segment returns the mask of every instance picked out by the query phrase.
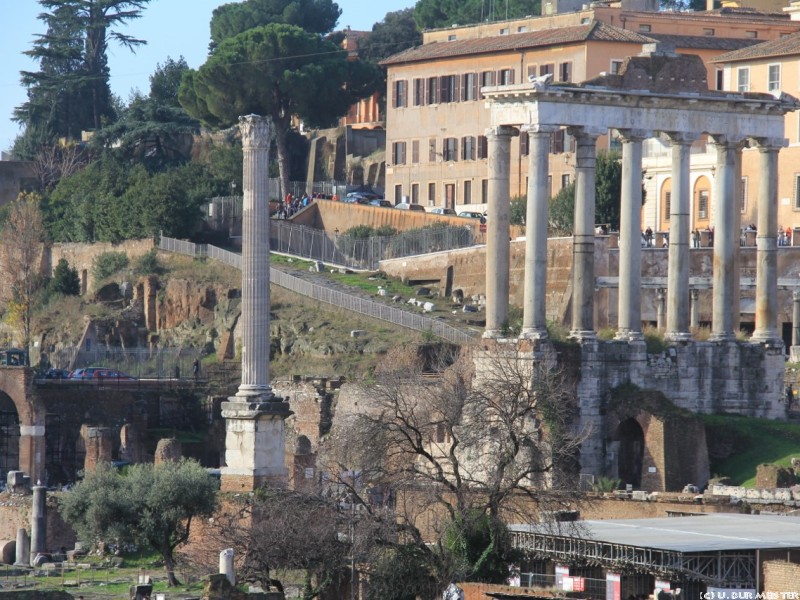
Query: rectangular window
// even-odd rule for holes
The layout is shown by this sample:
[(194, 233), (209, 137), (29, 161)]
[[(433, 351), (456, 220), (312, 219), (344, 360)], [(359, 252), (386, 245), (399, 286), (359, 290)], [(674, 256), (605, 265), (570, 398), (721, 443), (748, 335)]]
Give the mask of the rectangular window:
[(563, 128), (552, 133), (551, 136), (550, 153), (554, 154), (563, 153), (565, 150), (564, 143), (565, 131)]
[(652, 32), (651, 31), (651, 25), (649, 24), (639, 24), (639, 32), (646, 33)]
[(402, 141), (403, 142), (394, 142), (392, 146), (392, 165), (402, 165), (406, 163), (406, 142)]
[(489, 87), (495, 85), (495, 72), (491, 71), (485, 71), (481, 73), (480, 79), (480, 83), (481, 87)]
[(745, 37), (751, 39), (757, 39), (758, 37), (758, 31), (754, 30), (748, 30), (750, 31), (745, 31)]
[(462, 204), (471, 204), (471, 180), (465, 180), (463, 183), (463, 193)]
[(521, 131), (519, 134), (519, 146), (520, 156), (527, 156), (529, 152), (529, 135), (527, 131)]
[(610, 73), (613, 74), (619, 74), (621, 70), (623, 64), (623, 60), (611, 60), (610, 67)]
[(722, 91), (724, 88), (724, 70), (718, 68), (715, 73), (716, 77), (715, 85), (716, 85), (715, 89), (718, 91)]
[(570, 175), (568, 174), (562, 174), (561, 177), (561, 187), (562, 189), (568, 187), (570, 184)]
[(565, 62), (559, 64), (559, 82), (572, 82), (572, 62)]
[(704, 220), (708, 218), (708, 210), (709, 192), (706, 190), (701, 190), (698, 194), (698, 201), (697, 218), (700, 220)]
[(670, 221), (671, 205), (671, 192), (667, 191), (669, 192), (665, 192), (664, 199), (664, 219), (665, 223)]
[(417, 164), (420, 162), (419, 155), (420, 148), (419, 145), (419, 140), (412, 140), (412, 164)]
[(781, 64), (771, 64), (768, 68), (768, 91), (779, 91), (781, 87)]
[(411, 203), (416, 204), (420, 203), (419, 202), (419, 185), (418, 183), (414, 183), (411, 187)]
[(402, 184), (397, 184), (394, 188), (394, 203), (397, 204), (403, 202)]
[(488, 141), (486, 136), (478, 136), (477, 143), (477, 159), (486, 159), (488, 156)]
[(750, 82), (750, 74), (749, 67), (741, 67), (737, 69), (737, 92), (749, 92)]
[(439, 101), (439, 77), (432, 77), (428, 79), (427, 92), (427, 104), (437, 104)]
[(462, 154), (461, 156), (462, 160), (475, 160), (476, 154), (476, 150), (475, 137), (471, 136), (467, 136), (462, 139)]
[(397, 80), (394, 84), (394, 90), (393, 107), (398, 108), (407, 107), (407, 86), (408, 82), (405, 80)]
[(548, 74), (554, 74), (554, 64), (550, 63), (551, 64), (544, 64), (540, 65), (539, 70), (539, 75), (542, 76)]
[(448, 37), (448, 41), (455, 41), (457, 38), (458, 37), (454, 34), (449, 34)]
[(498, 72), (498, 85), (510, 85), (515, 83), (514, 70), (512, 69), (503, 69)]
[(476, 73), (469, 73), (462, 76), (461, 97), (462, 101), (473, 101), (478, 99), (478, 77)]
[(509, 33), (509, 28), (505, 27), (507, 28), (501, 28), (500, 31), (500, 35), (508, 35)]
[(743, 215), (746, 211), (747, 205), (747, 177), (741, 177), (741, 196), (740, 211)]
[(481, 203), (484, 204), (488, 203), (488, 179), (481, 179)]
[(536, 64), (530, 64), (527, 68), (527, 76), (529, 80), (538, 76), (538, 69)]
[(458, 101), (459, 92), (458, 87), (459, 78), (454, 75), (449, 75), (440, 77), (439, 92), (441, 103), (446, 103)]
[(437, 162), (437, 142), (436, 138), (429, 138), (429, 156), (428, 160), (431, 164)]
[(423, 106), (425, 103), (425, 79), (421, 78), (415, 78), (413, 81), (413, 91), (414, 95), (413, 98), (413, 102), (414, 106)]
[(454, 208), (456, 199), (455, 194), (455, 184), (451, 183), (446, 183), (448, 184), (444, 184), (445, 198), (445, 206), (449, 208)]
[(528, 27), (526, 26), (520, 26), (517, 28), (517, 32), (520, 33), (524, 33), (528, 31)]
[(457, 138), (445, 138), (443, 148), (443, 160), (447, 162), (454, 161), (458, 160), (458, 142)]
[(432, 182), (428, 184), (428, 206), (435, 206), (436, 194), (436, 183)]
[(712, 28), (704, 28), (703, 31), (703, 35), (706, 36), (714, 36), (715, 34), (715, 30)]

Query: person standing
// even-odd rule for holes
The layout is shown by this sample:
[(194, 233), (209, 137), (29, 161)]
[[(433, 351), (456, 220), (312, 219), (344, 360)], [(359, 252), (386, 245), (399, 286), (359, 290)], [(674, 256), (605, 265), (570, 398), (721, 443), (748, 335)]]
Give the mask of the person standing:
[(192, 364), (192, 371), (195, 382), (197, 382), (199, 378), (200, 372), (200, 366), (199, 359), (195, 358)]

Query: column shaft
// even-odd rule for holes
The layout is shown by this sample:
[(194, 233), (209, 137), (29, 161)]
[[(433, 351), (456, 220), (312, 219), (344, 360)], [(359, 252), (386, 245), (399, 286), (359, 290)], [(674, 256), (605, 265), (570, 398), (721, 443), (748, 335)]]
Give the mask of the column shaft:
[(46, 495), (47, 491), (46, 487), (37, 484), (33, 489), (31, 516), (31, 533), (30, 556), (30, 563), (32, 566), (37, 555), (38, 554), (47, 552), (46, 539), (47, 541), (46, 528), (47, 523), (46, 512)]
[(690, 319), (690, 327), (696, 330), (699, 326), (699, 289), (690, 289), (690, 310), (691, 314)]
[(792, 299), (793, 297), (792, 327), (792, 346), (800, 346), (800, 290), (795, 289), (793, 292)]
[(619, 254), (618, 332), (617, 337), (621, 339), (638, 339), (642, 337), (641, 330), (641, 216), (642, 194), (642, 138), (622, 135), (622, 169)]
[(529, 139), (528, 180), (526, 218), (526, 240), (524, 286), (524, 307), (522, 337), (543, 339), (548, 336), (546, 322), (547, 235), (550, 191), (548, 185), (550, 130), (534, 130), (528, 132)]
[(670, 340), (677, 341), (690, 339), (689, 324), (689, 282), (690, 188), (690, 147), (694, 138), (686, 135), (673, 135), (672, 140), (672, 182), (670, 216), (666, 329), (665, 337)]
[(517, 134), (517, 130), (511, 127), (501, 126), (487, 131), (488, 153), (488, 204), (487, 227), (486, 282), (486, 321), (484, 337), (502, 337), (503, 329), (507, 326), (509, 299), (510, 225), (509, 217), (510, 205), (510, 148), (511, 138)]
[(777, 285), (777, 212), (778, 192), (777, 188), (778, 172), (778, 148), (761, 146), (760, 150), (761, 175), (758, 200), (757, 229), (757, 256), (755, 330), (752, 339), (766, 343), (781, 340), (778, 331)]
[(271, 394), (269, 382), (269, 312), (270, 308), (269, 239), (269, 203), (268, 176), (270, 133), (270, 122), (262, 117), (252, 115), (239, 118), (243, 144), (243, 184), (242, 245), (242, 305), (241, 314), (242, 334), (242, 368), (241, 383), (236, 396), (244, 398)]
[(716, 145), (717, 155), (714, 207), (714, 220), (715, 226), (713, 256), (712, 339), (718, 341), (735, 339), (734, 317), (732, 309), (735, 304), (735, 287), (738, 282), (735, 271), (735, 254), (738, 250), (740, 235), (737, 225), (737, 217), (740, 209), (736, 195), (736, 145), (721, 139)]
[(590, 339), (595, 337), (594, 326), (594, 286), (595, 214), (596, 192), (595, 188), (596, 172), (596, 135), (590, 135), (579, 131), (575, 133), (576, 139), (576, 173), (573, 254), (572, 327), (571, 336), (580, 339)]
[(656, 293), (657, 305), (656, 309), (657, 311), (657, 321), (656, 326), (659, 331), (663, 331), (665, 327), (666, 297), (666, 290), (662, 288), (658, 288)]

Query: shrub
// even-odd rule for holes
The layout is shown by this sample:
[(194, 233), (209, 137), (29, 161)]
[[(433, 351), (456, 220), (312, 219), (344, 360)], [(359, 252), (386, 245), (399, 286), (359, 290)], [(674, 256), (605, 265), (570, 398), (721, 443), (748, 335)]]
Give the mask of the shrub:
[(647, 353), (652, 354), (658, 354), (664, 352), (667, 348), (667, 344), (664, 339), (663, 333), (656, 328), (651, 326), (645, 328), (644, 332), (643, 332), (645, 340)]
[(105, 279), (125, 268), (129, 265), (129, 257), (123, 252), (107, 252), (99, 255), (93, 259), (92, 266), (92, 271), (95, 281), (100, 281)]
[(135, 274), (141, 276), (158, 273), (162, 270), (158, 258), (155, 247), (145, 254), (137, 258), (134, 267)]

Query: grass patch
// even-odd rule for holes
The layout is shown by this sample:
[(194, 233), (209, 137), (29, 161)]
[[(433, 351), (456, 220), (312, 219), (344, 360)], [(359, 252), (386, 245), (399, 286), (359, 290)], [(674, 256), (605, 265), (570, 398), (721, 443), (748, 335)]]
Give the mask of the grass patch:
[(800, 457), (800, 424), (730, 415), (697, 415), (705, 422), (712, 473), (729, 477), (735, 485), (754, 488), (755, 482), (756, 468), (759, 464), (768, 463), (790, 468), (792, 457)]

